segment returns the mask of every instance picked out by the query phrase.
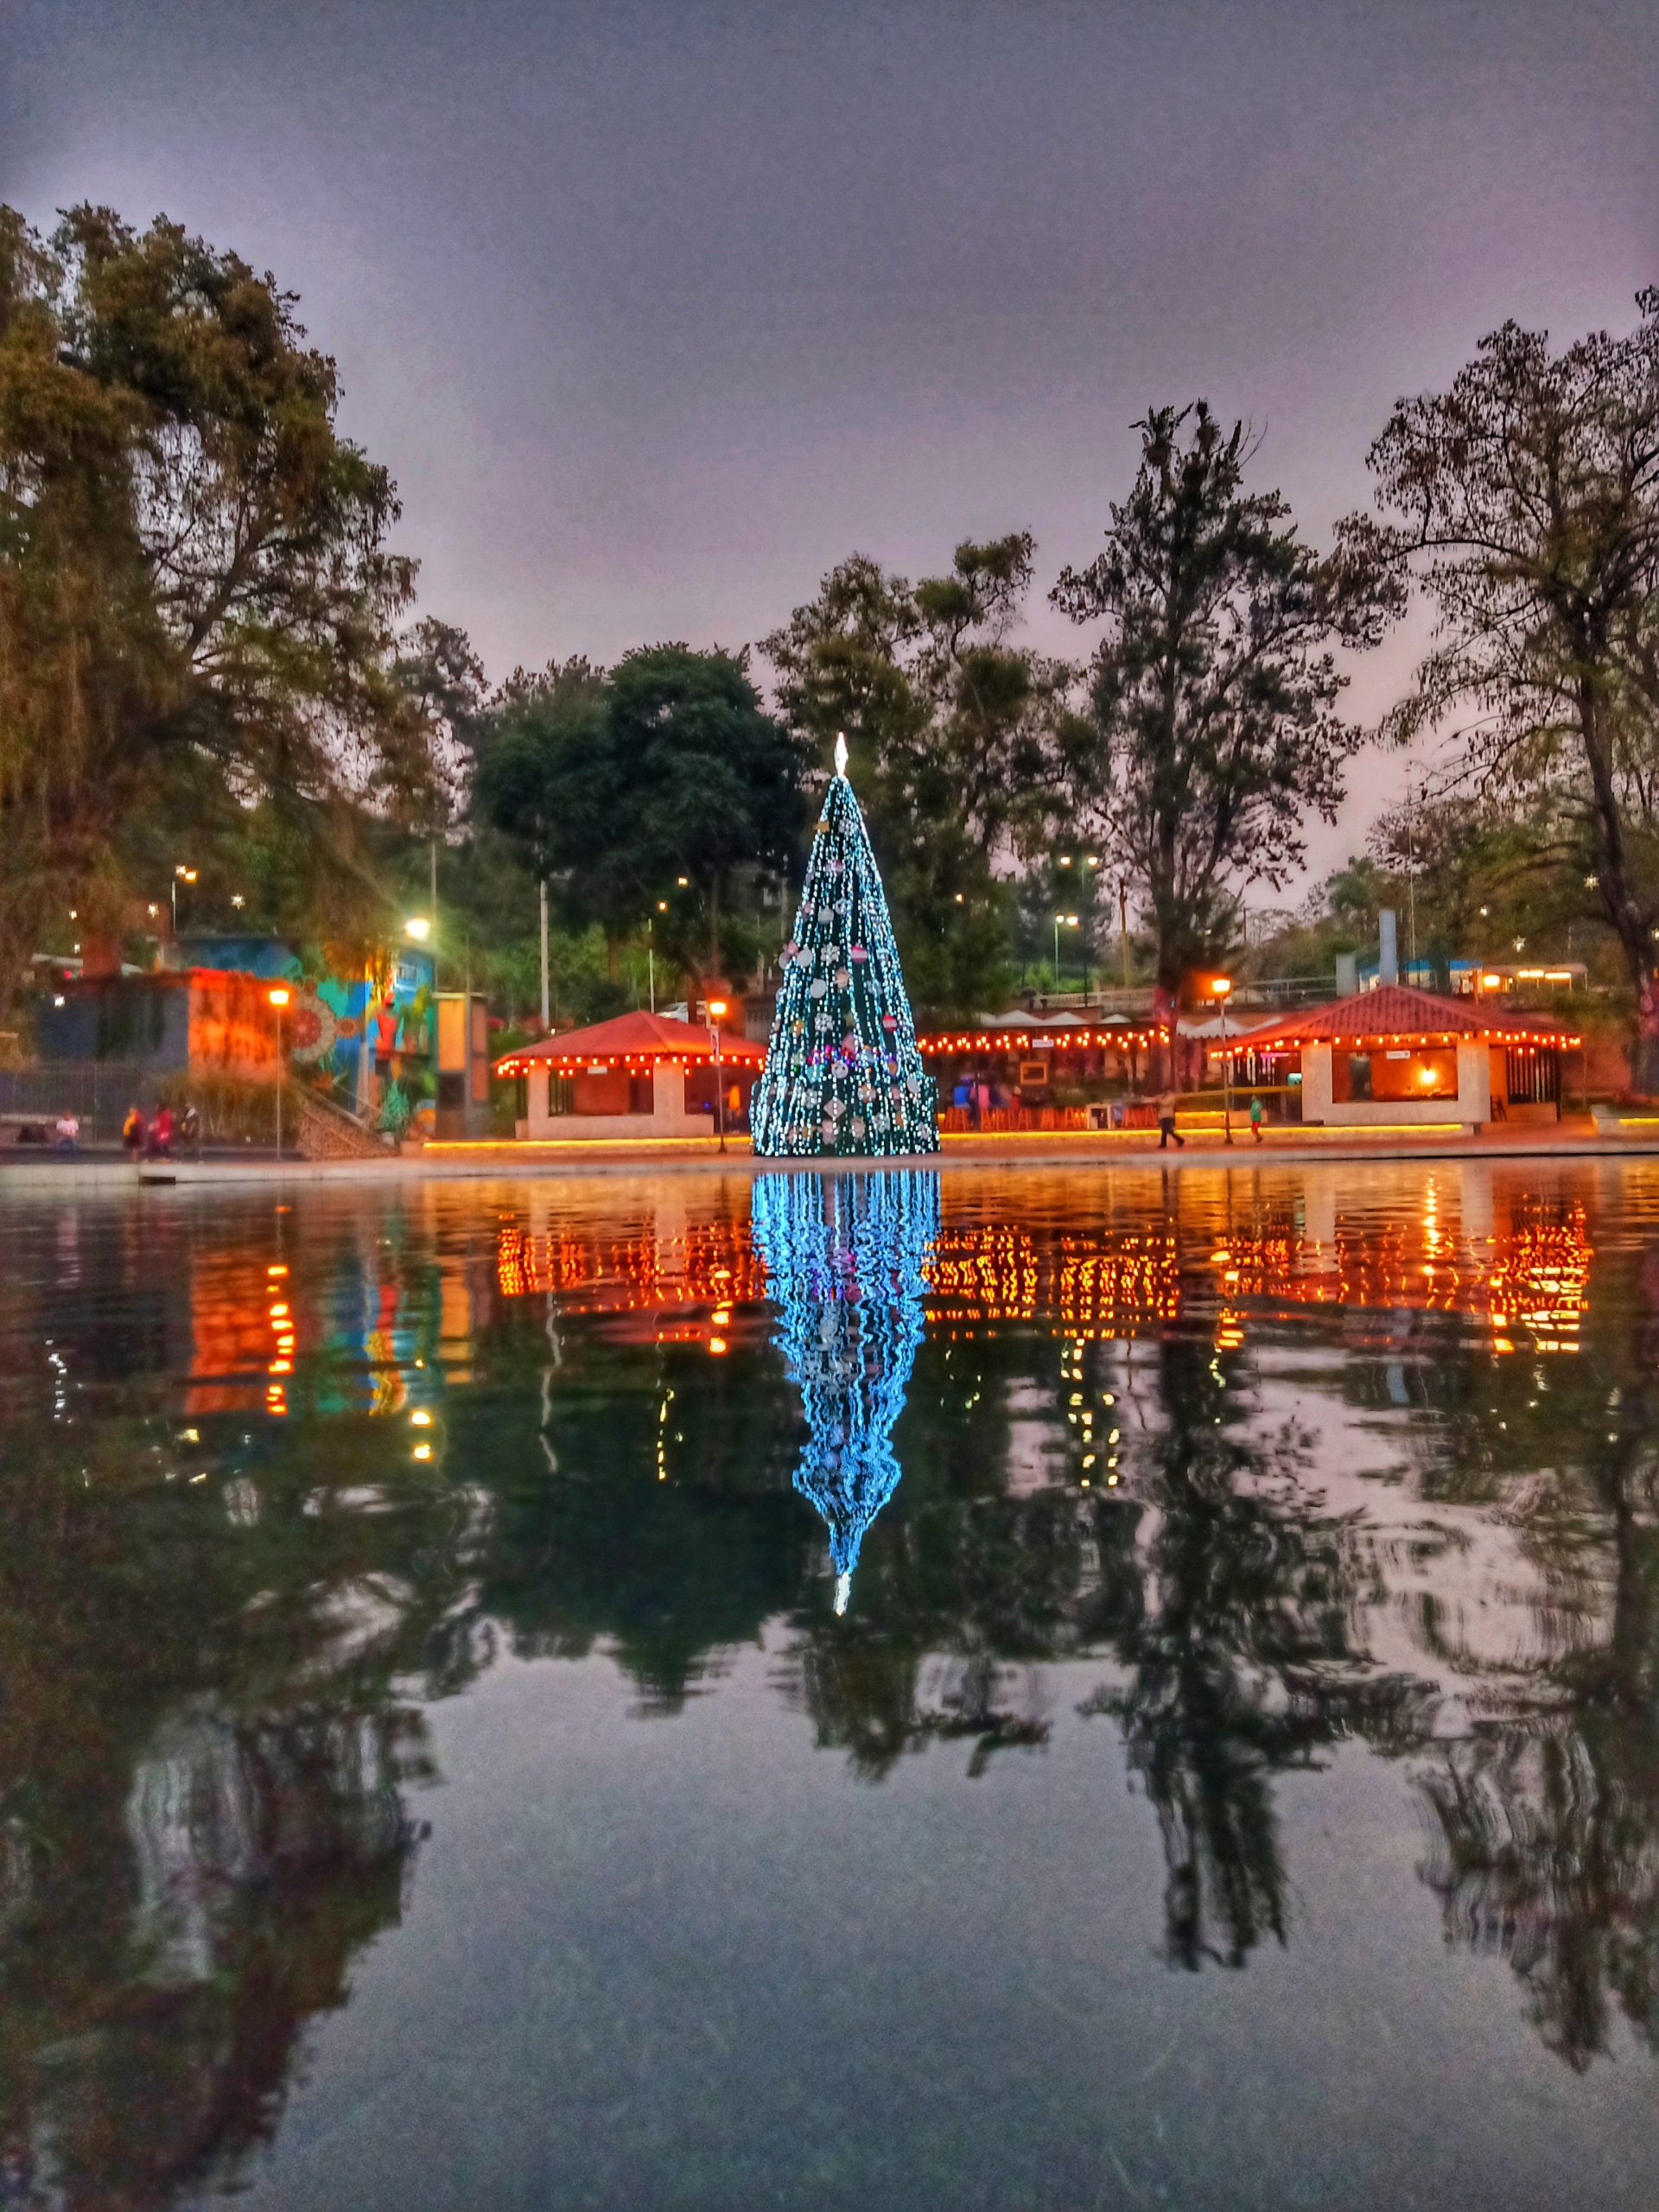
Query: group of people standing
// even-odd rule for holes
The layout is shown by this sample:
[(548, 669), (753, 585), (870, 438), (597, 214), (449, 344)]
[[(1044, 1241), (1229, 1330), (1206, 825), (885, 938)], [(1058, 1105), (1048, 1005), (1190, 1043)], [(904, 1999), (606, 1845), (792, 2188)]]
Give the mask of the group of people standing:
[(983, 1127), (991, 1112), (1007, 1109), (1014, 1102), (1007, 1086), (982, 1076), (963, 1076), (956, 1083), (952, 1094), (951, 1105), (969, 1114), (971, 1128), (976, 1130)]
[(136, 1161), (140, 1158), (168, 1159), (174, 1156), (175, 1140), (200, 1149), (200, 1118), (195, 1106), (187, 1103), (175, 1121), (170, 1105), (163, 1102), (148, 1121), (138, 1104), (130, 1105), (122, 1128), (122, 1143), (130, 1158)]

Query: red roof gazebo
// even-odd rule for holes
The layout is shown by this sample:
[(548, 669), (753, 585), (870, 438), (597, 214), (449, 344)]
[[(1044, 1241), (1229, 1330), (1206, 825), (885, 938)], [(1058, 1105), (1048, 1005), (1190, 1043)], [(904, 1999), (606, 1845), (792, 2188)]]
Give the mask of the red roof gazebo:
[[(495, 1064), (496, 1074), (526, 1079), (525, 1113), (519, 1134), (545, 1141), (702, 1136), (714, 1129), (715, 1035), (709, 1027), (636, 1009), (599, 1023), (555, 1034), (505, 1054)], [(766, 1048), (739, 1033), (719, 1032), (718, 1053), (721, 1086), (737, 1090), (739, 1109), (766, 1060)]]
[(1554, 1018), (1526, 1014), (1392, 983), (1317, 1007), (1296, 1010), (1209, 1048), (1234, 1066), (1235, 1080), (1269, 1086), (1281, 1080), (1300, 1088), (1301, 1118), (1307, 1122), (1357, 1126), (1473, 1126), (1513, 1116), (1560, 1117), (1562, 1051), (1580, 1046), (1582, 1039)]
[[(524, 1076), (538, 1068), (570, 1075), (624, 1068), (643, 1071), (664, 1061), (687, 1067), (714, 1060), (713, 1033), (709, 1027), (637, 1009), (598, 1023), (549, 1036), (532, 1045), (515, 1048), (495, 1063), (497, 1075)], [(766, 1048), (743, 1035), (721, 1031), (719, 1052), (723, 1065), (760, 1070), (766, 1059)]]

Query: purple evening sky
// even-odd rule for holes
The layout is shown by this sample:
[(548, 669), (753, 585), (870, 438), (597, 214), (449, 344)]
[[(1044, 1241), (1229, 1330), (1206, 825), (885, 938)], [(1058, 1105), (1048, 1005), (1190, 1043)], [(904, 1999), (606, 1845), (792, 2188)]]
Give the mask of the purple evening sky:
[[(1202, 394), (1261, 429), (1260, 480), (1279, 482), (1313, 537), (1369, 494), (1362, 456), (1394, 396), (1445, 380), (1486, 329), (1510, 315), (1561, 334), (1630, 321), (1634, 290), (1659, 278), (1659, 29), (1651, 0), (594, 0), (594, 4), (193, 4), (191, 0), (6, 0), (0, 40), (0, 194), (39, 223), (74, 197), (107, 200), (136, 221), (162, 209), (277, 274), (344, 372), (346, 426), (395, 472), (406, 502), (402, 540), (423, 560), (423, 606), (467, 627), (492, 670), (669, 637), (735, 645), (760, 635), (855, 548), (913, 574), (938, 568), (960, 537), (1031, 528), (1044, 589), (1065, 562), (1086, 560), (1134, 466), (1133, 419), (1152, 401)], [(1396, 759), (1363, 761), (1342, 825), (1315, 838), (1316, 863), (1339, 859), (1404, 776)], [(1403, 671), (1399, 647), (1361, 669), (1354, 699), (1374, 709)], [(1056, 650), (1083, 642), (1040, 605), (1033, 626)]]

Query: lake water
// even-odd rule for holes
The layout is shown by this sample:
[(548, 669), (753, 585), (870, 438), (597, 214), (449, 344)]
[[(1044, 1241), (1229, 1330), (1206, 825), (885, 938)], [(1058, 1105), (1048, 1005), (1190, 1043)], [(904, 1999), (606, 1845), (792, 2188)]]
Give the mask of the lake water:
[(1015, 2212), (1021, 2208), (1650, 2209), (1659, 2190), (1659, 1163), (1447, 1162), (1289, 1168), (608, 1178), (0, 1201), (0, 2205), (145, 2212), (240, 2189), (257, 2212)]

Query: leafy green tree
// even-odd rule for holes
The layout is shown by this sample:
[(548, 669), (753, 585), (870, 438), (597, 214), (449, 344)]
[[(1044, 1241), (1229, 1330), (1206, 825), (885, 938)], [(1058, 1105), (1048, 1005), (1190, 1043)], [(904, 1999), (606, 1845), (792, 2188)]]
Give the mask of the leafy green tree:
[(1086, 569), (1064, 570), (1050, 597), (1077, 623), (1105, 625), (1094, 659), (1090, 717), (1073, 743), (1071, 766), (1081, 816), (1137, 895), (1156, 943), (1156, 982), (1173, 995), (1194, 969), (1224, 957), (1233, 935), (1240, 892), (1250, 882), (1278, 887), (1303, 858), (1306, 814), (1332, 818), (1343, 789), (1343, 767), (1361, 736), (1336, 710), (1344, 683), (1331, 648), (1373, 643), (1382, 628), (1384, 589), (1376, 564), (1353, 552), (1322, 559), (1300, 538), (1281, 495), (1243, 487), (1250, 451), (1243, 423), (1225, 431), (1202, 400), (1185, 409), (1157, 408), (1141, 423), (1142, 459), (1128, 501), (1113, 505), (1104, 550)]
[(112, 938), (155, 891), (157, 854), (176, 855), (181, 835), (233, 844), (241, 831), (276, 857), (272, 882), (302, 878), (308, 906), (323, 924), (361, 923), (376, 894), (359, 835), (365, 809), (413, 822), (429, 810), (435, 775), (431, 721), (398, 674), (397, 626), (412, 595), (416, 565), (386, 543), (400, 511), (391, 477), (337, 430), (339, 382), (334, 361), (306, 344), (292, 294), (162, 218), (139, 234), (107, 210), (81, 206), (45, 241), (8, 208), (0, 219), (0, 948), (26, 952), (45, 914), (73, 898), (87, 935)]
[(1640, 294), (1638, 326), (1624, 338), (1598, 332), (1553, 353), (1547, 334), (1508, 324), (1489, 336), (1446, 391), (1400, 401), (1369, 455), (1382, 518), (1352, 518), (1344, 539), (1362, 564), (1381, 561), (1421, 582), (1440, 615), (1435, 645), (1385, 728), (1400, 740), (1449, 729), (1459, 783), (1548, 809), (1574, 854), (1586, 908), (1617, 938), (1637, 1008), (1637, 1081), (1659, 1089), (1659, 289)]
[(1002, 989), (1013, 934), (1013, 899), (996, 874), (997, 862), (1028, 859), (1040, 849), (1057, 816), (1071, 670), (1008, 640), (1031, 586), (1033, 540), (1021, 532), (990, 543), (959, 544), (948, 575), (912, 584), (856, 555), (824, 576), (818, 595), (761, 643), (778, 676), (778, 702), (789, 724), (823, 761), (836, 733), (845, 733), (853, 758), (853, 773), (884, 879), (912, 1000), (935, 1017), (969, 1014)]
[(786, 869), (798, 856), (803, 819), (799, 745), (765, 712), (742, 656), (671, 645), (636, 650), (607, 673), (578, 661), (509, 687), (480, 737), (474, 800), (484, 817), (513, 836), (556, 885), (566, 912), (601, 922), (613, 938), (652, 918), (663, 893), (685, 878), (696, 906), (671, 900), (663, 938), (669, 948), (720, 973), (733, 893), (741, 882)]

